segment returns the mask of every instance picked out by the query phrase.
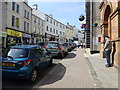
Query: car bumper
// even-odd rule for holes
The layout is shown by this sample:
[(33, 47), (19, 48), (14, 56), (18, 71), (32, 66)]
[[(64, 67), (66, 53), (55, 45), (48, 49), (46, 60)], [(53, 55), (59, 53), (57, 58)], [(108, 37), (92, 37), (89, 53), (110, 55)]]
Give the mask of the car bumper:
[(31, 72), (31, 70), (26, 68), (18, 70), (14, 70), (2, 69), (2, 77), (11, 78), (18, 78), (25, 79), (29, 78), (29, 76)]

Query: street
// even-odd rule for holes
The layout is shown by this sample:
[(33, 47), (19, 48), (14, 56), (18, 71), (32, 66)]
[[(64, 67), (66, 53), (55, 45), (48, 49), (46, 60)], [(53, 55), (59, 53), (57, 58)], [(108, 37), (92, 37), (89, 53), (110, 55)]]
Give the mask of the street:
[(79, 49), (77, 48), (75, 49), (71, 52), (70, 52), (68, 56), (67, 56), (63, 59), (54, 59), (54, 64), (53, 66), (49, 68), (50, 67), (45, 67), (41, 70), (40, 71), (40, 75), (37, 81), (33, 84), (29, 84), (25, 82), (22, 80), (5, 79), (3, 79), (3, 88), (30, 88), (28, 89), (37, 88), (94, 88), (94, 84), (90, 74), (89, 72), (89, 68), (87, 64), (86, 59), (84, 55), (85, 50), (83, 49)]

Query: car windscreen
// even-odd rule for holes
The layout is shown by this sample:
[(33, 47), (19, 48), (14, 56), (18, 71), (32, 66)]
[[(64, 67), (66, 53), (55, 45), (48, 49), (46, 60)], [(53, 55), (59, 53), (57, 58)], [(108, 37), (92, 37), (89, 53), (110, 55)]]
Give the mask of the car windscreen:
[(10, 49), (6, 55), (5, 56), (5, 57), (9, 56), (13, 58), (24, 58), (28, 57), (29, 51), (29, 49)]

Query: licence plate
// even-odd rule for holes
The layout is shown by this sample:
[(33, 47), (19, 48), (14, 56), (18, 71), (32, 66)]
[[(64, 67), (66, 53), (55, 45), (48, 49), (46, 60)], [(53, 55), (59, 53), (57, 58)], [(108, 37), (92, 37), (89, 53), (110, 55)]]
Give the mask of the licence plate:
[(2, 63), (2, 66), (14, 67), (15, 67), (15, 64), (13, 63)]

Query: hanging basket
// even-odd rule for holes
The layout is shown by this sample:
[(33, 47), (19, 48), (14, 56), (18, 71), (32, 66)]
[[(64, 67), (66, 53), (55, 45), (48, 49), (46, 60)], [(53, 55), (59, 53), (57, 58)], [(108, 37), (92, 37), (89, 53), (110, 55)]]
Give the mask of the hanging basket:
[(97, 27), (98, 25), (98, 23), (94, 23), (93, 26), (93, 27)]
[(84, 16), (80, 16), (79, 19), (81, 21), (82, 21), (86, 18)]

